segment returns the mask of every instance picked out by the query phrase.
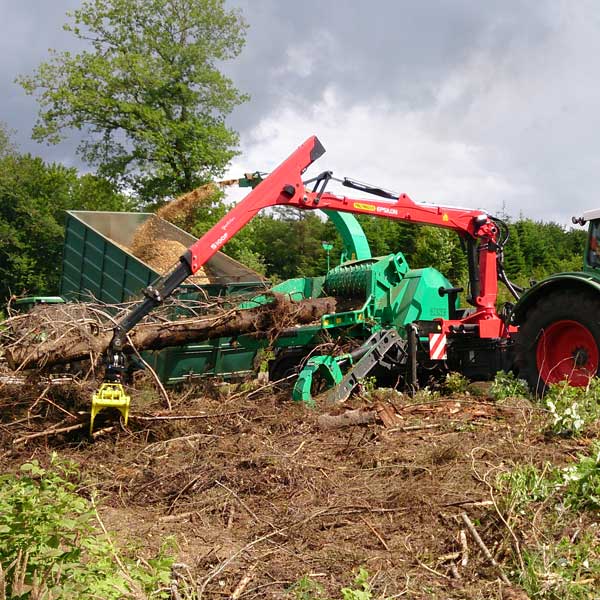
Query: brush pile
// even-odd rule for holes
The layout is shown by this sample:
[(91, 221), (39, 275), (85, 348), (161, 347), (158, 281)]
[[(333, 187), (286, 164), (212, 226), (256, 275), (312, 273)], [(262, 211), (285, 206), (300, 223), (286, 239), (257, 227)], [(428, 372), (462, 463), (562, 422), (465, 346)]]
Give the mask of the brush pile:
[[(336, 299), (327, 297), (296, 302), (281, 294), (269, 294), (270, 302), (251, 308), (240, 309), (229, 301), (217, 300), (210, 302), (182, 302), (175, 299), (171, 300), (145, 318), (130, 334), (126, 351), (153, 350), (209, 339), (247, 334), (272, 341), (283, 331), (298, 324), (313, 323), (323, 315), (336, 311)], [(131, 305), (106, 305), (94, 303), (73, 303), (69, 304), (41, 305), (28, 313), (14, 316), (5, 321), (0, 336), (0, 344), (3, 348), (8, 365), (14, 370), (50, 367), (75, 361), (90, 359), (93, 366), (107, 349), (112, 337), (115, 325), (129, 309)]]

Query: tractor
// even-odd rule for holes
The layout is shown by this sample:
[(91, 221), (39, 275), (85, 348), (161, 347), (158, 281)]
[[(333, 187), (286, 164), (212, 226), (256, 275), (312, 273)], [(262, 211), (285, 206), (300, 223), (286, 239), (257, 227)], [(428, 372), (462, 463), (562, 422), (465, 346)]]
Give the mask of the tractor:
[(573, 386), (586, 386), (591, 378), (599, 373), (600, 363), (600, 208), (583, 213), (583, 217), (573, 217), (572, 223), (581, 226), (589, 223), (588, 235), (582, 271), (555, 274), (532, 286), (523, 293), (514, 307), (512, 318), (513, 323), (519, 326), (519, 332), (515, 335), (514, 368), (519, 376), (527, 381), (531, 389), (537, 394), (543, 394), (548, 386), (566, 380)]

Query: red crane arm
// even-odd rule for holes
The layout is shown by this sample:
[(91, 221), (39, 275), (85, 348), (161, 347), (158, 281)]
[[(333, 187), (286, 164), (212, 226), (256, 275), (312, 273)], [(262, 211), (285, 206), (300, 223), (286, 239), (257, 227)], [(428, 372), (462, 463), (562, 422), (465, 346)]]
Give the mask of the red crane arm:
[(461, 320), (443, 320), (442, 325), (444, 332), (452, 333), (454, 329), (465, 325), (478, 326), (480, 336), (489, 338), (505, 335), (506, 327), (495, 311), (497, 292), (497, 226), (484, 212), (472, 210), (417, 204), (404, 194), (393, 200), (352, 199), (348, 197), (306, 190), (302, 180), (302, 173), (326, 151), (317, 138), (313, 136), (308, 139), (215, 225), (190, 247), (180, 259), (180, 264), (155, 284), (144, 290), (145, 299), (117, 324), (109, 349), (114, 371), (122, 370), (122, 350), (126, 334), (146, 315), (166, 298), (189, 276), (195, 273), (263, 208), (276, 205), (291, 206), (305, 210), (328, 209), (383, 217), (452, 229), (464, 237), (479, 241), (474, 260), (476, 272), (471, 273), (472, 301), (476, 308), (476, 312)]
[(303, 172), (326, 151), (314, 135), (307, 140), (215, 225), (190, 247), (184, 258), (194, 273), (219, 250), (262, 209), (269, 206), (291, 206), (303, 210), (326, 209), (369, 215), (451, 229), (463, 236), (481, 240), (479, 262), (481, 293), (472, 299), (477, 308), (494, 312), (497, 293), (496, 251), (497, 226), (483, 211), (417, 204), (403, 193), (396, 200), (358, 199), (306, 190), (301, 179)]

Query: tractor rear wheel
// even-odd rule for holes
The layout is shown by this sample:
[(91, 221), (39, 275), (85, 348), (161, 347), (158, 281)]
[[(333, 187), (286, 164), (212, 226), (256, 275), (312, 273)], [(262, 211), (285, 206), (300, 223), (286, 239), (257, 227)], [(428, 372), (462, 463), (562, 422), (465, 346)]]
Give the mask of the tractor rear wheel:
[(521, 378), (525, 379), (534, 393), (543, 394), (548, 386), (566, 380), (572, 385), (579, 387), (586, 386), (591, 378), (599, 374), (600, 366), (600, 296), (580, 291), (553, 292), (541, 299), (529, 309), (521, 326), (515, 350), (516, 354), (515, 364)]

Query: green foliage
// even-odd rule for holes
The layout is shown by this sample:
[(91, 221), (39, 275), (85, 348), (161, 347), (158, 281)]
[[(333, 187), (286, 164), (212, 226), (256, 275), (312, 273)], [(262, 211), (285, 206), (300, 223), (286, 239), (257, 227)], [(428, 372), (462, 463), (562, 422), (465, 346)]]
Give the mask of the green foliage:
[(7, 156), (15, 154), (16, 149), (11, 139), (11, 135), (12, 133), (4, 123), (0, 121), (0, 160)]
[(326, 596), (322, 585), (307, 576), (304, 576), (292, 585), (289, 591), (295, 600), (326, 600)]
[[(570, 530), (569, 522), (581, 523), (580, 517), (572, 511), (581, 510), (597, 511), (600, 506), (600, 445), (597, 441), (590, 456), (580, 455), (577, 462), (563, 469), (547, 464), (541, 470), (532, 465), (519, 465), (510, 472), (501, 474), (496, 481), (500, 509), (509, 519), (522, 518), (527, 524), (538, 519), (537, 530), (541, 528), (543, 507), (547, 507), (550, 516), (549, 523), (559, 531)], [(545, 534), (543, 546), (525, 545), (522, 549), (517, 572), (518, 582), (531, 598), (546, 600), (580, 600), (591, 598), (600, 574), (600, 555), (598, 551), (597, 532), (585, 531), (571, 539), (559, 536), (553, 542), (553, 536)]]
[(421, 403), (426, 403), (439, 398), (440, 394), (438, 391), (434, 390), (427, 386), (416, 391), (412, 399), (416, 404)]
[(419, 227), (415, 244), (415, 250), (412, 256), (412, 261), (415, 267), (434, 267), (444, 274), (448, 276), (453, 267), (453, 261), (454, 251), (458, 241), (457, 235), (450, 231), (432, 227)]
[(580, 228), (568, 230), (559, 224), (551, 222), (546, 223), (520, 218), (510, 224), (510, 239), (505, 248), (505, 264), (507, 272), (510, 278), (523, 285), (528, 285), (529, 279), (533, 278), (539, 280), (552, 273), (566, 271), (581, 270), (586, 239), (586, 232)]
[(496, 375), (491, 387), (491, 393), (494, 398), (499, 401), (514, 397), (528, 397), (529, 393), (528, 387), (526, 381), (516, 378), (512, 372), (499, 371)]
[(97, 529), (95, 506), (77, 493), (78, 471), (72, 463), (60, 461), (53, 454), (51, 466), (46, 470), (35, 461), (22, 465), (20, 476), (6, 475), (0, 477), (0, 565), (6, 578), (8, 597), (28, 597), (24, 592), (30, 591), (32, 587), (45, 590), (46, 595), (37, 597), (72, 599), (102, 598), (106, 600), (128, 597), (166, 597), (157, 590), (169, 582), (172, 560), (163, 553), (143, 565), (126, 554), (120, 554), (110, 537)]
[(571, 387), (566, 381), (552, 385), (542, 400), (552, 416), (552, 430), (557, 433), (565, 435), (576, 435), (582, 432), (585, 427), (600, 417), (600, 379), (592, 378), (587, 387)]
[(596, 510), (600, 509), (600, 442), (596, 442), (591, 449), (591, 455), (587, 456), (583, 455), (578, 455), (578, 462), (564, 469), (563, 474), (563, 479), (565, 487), (564, 494), (565, 504), (574, 509), (585, 509)]
[(600, 442), (596, 441), (591, 447), (589, 455), (579, 454), (576, 462), (562, 469), (546, 464), (542, 470), (530, 464), (519, 465), (510, 471), (499, 475), (496, 482), (497, 487), (503, 498), (503, 503), (506, 507), (508, 512), (515, 510), (522, 512), (529, 504), (543, 501), (554, 494), (558, 503), (575, 510), (600, 510)]
[(30, 76), (21, 76), (18, 80), (28, 94), (37, 96), (40, 106), (39, 119), (33, 131), (34, 139), (57, 143), (68, 130), (86, 131), (86, 138), (78, 149), (84, 159), (99, 168), (99, 173), (134, 189), (147, 201), (175, 196), (220, 175), (235, 153), (238, 135), (224, 124), (225, 116), (246, 99), (220, 71), (217, 66), (238, 56), (243, 46), (246, 26), (238, 10), (226, 10), (224, 0), (84, 0), (80, 8), (69, 14), (71, 21), (63, 28), (89, 47), (78, 54), (56, 52)]
[(377, 377), (373, 376), (369, 376), (363, 378), (359, 380), (359, 384), (360, 388), (363, 393), (368, 395), (373, 393), (378, 387)]
[[(344, 587), (340, 590), (341, 600), (372, 600), (372, 595), (371, 586), (369, 582), (370, 576), (368, 572), (364, 567), (360, 567), (354, 579), (352, 587)], [(306, 576), (304, 576), (295, 583), (289, 590), (295, 600), (329, 600), (324, 591), (323, 586)]]
[(575, 544), (569, 538), (563, 538), (557, 543), (547, 545), (539, 549), (525, 549), (522, 554), (525, 569), (521, 574), (520, 583), (529, 597), (541, 600), (586, 600), (597, 597), (595, 583), (600, 576), (600, 557), (598, 551), (598, 545), (592, 533), (584, 533)]
[(456, 372), (451, 372), (447, 374), (443, 384), (444, 391), (451, 394), (461, 394), (466, 392), (468, 387), (470, 383), (468, 379), (460, 373)]
[(532, 464), (520, 465), (508, 472), (500, 474), (496, 483), (503, 499), (502, 503), (509, 513), (514, 510), (521, 512), (528, 504), (545, 500), (555, 488), (557, 479), (556, 475), (557, 470), (549, 465), (545, 465), (544, 469), (540, 470)]
[(123, 210), (132, 207), (129, 200), (115, 191), (114, 187), (105, 180), (89, 174), (78, 177), (76, 170), (54, 164), (46, 164), (40, 159), (29, 155), (9, 154), (0, 159), (0, 302), (11, 294), (56, 294), (58, 289), (62, 252), (65, 213), (66, 209), (104, 210)]
[(369, 582), (369, 573), (364, 567), (360, 567), (354, 581), (354, 587), (351, 588), (347, 587), (342, 588), (341, 592), (343, 600), (371, 600), (372, 596), (371, 591), (371, 586)]

